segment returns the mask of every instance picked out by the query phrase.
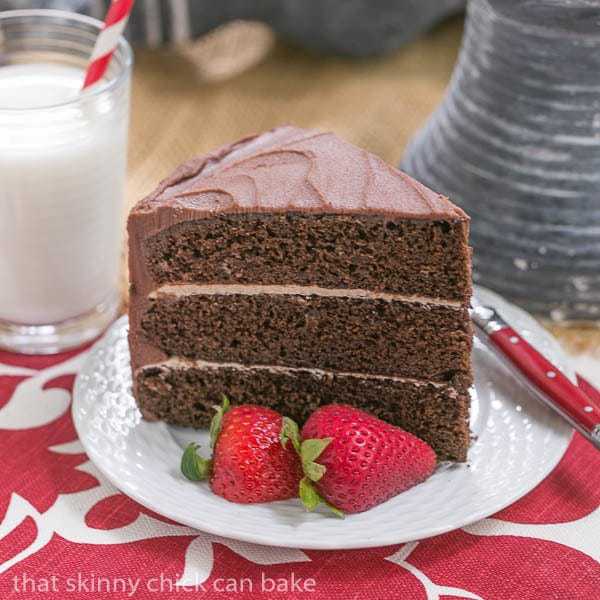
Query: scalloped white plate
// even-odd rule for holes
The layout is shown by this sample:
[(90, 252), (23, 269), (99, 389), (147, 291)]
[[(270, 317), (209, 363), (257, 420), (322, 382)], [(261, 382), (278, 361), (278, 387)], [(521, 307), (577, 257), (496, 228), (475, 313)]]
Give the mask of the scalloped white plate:
[[(521, 497), (543, 480), (564, 454), (572, 434), (570, 427), (530, 395), (526, 388), (508, 373), (498, 359), (476, 338), (474, 347), (475, 389), (473, 394), (471, 428), (476, 437), (470, 449), (468, 464), (441, 467), (427, 481), (369, 511), (340, 520), (323, 513), (305, 513), (297, 500), (255, 505), (235, 505), (213, 494), (206, 483), (190, 483), (178, 471), (183, 446), (193, 439), (208, 447), (208, 433), (143, 421), (132, 396), (126, 318), (121, 318), (94, 347), (76, 381), (72, 411), (77, 432), (91, 460), (120, 490), (148, 508), (173, 520), (211, 533), (251, 542), (280, 546), (322, 549), (343, 549), (395, 544), (437, 535), (466, 525), (493, 514)], [(494, 305), (510, 323), (570, 377), (574, 375), (557, 342), (531, 316), (486, 290), (478, 289), (481, 302)]]

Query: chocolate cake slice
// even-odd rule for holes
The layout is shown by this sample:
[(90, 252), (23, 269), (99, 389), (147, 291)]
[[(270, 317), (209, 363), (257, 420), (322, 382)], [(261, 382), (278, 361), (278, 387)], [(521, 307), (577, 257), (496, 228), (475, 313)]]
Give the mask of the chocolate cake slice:
[(465, 461), (468, 447), (472, 333), (468, 311), (471, 289), (468, 217), (446, 199), (370, 154), (328, 133), (284, 127), (239, 141), (182, 166), (133, 209), (128, 220), (131, 291), (129, 335), (135, 398), (144, 417), (187, 426), (206, 427), (223, 392), (235, 402), (251, 402), (277, 408), (302, 423), (316, 406), (336, 401), (363, 408), (421, 437), (432, 445), (441, 459)]

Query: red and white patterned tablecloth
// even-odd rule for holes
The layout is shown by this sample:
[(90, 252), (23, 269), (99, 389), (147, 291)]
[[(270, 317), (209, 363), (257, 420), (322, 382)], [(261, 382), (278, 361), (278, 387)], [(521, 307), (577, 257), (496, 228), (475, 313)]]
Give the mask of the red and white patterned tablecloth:
[(206, 534), (163, 519), (119, 493), (89, 462), (76, 436), (69, 411), (72, 385), (85, 353), (72, 352), (50, 357), (24, 357), (0, 352), (0, 598), (160, 598), (187, 597), (369, 599), (391, 598), (418, 599), (467, 598), (493, 600), (600, 599), (600, 454), (579, 436), (575, 436), (563, 460), (542, 484), (509, 508), (474, 525), (434, 538), (402, 545), (351, 551), (320, 551), (263, 547)]

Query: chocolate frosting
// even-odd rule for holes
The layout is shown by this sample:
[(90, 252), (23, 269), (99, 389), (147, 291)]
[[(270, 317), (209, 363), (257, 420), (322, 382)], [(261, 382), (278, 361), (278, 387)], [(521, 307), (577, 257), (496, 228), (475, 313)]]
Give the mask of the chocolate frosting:
[(372, 154), (340, 139), (332, 133), (326, 133), (286, 126), (243, 139), (205, 156), (196, 158), (184, 164), (160, 184), (154, 192), (134, 207), (132, 217), (138, 214), (159, 213), (167, 207), (181, 214), (180, 218), (170, 215), (169, 224), (190, 218), (200, 218), (218, 213), (247, 212), (281, 212), (290, 211), (338, 213), (369, 212), (407, 218), (467, 220), (465, 213), (443, 196), (434, 192)]

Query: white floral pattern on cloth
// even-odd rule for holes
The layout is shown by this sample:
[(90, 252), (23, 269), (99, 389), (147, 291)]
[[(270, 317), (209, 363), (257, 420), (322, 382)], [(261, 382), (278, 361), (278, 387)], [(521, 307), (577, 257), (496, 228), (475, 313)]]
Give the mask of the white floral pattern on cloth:
[(228, 583), (231, 597), (283, 597), (306, 592), (301, 586), (314, 579), (310, 597), (337, 598), (367, 598), (396, 597), (435, 600), (448, 597), (472, 599), (593, 598), (600, 588), (600, 455), (578, 436), (553, 474), (523, 499), (491, 518), (437, 538), (391, 547), (346, 551), (308, 551), (260, 546), (206, 534), (172, 522), (147, 510), (118, 492), (87, 459), (73, 429), (69, 409), (72, 383), (85, 355), (71, 352), (55, 357), (22, 357), (0, 352), (0, 447), (3, 464), (0, 486), (0, 596), (39, 598), (86, 597), (99, 591), (93, 587), (123, 581), (123, 587), (101, 588), (106, 597), (128, 597), (127, 577), (136, 588), (136, 597), (161, 598), (159, 583), (166, 598), (195, 588), (207, 597), (222, 597)]

